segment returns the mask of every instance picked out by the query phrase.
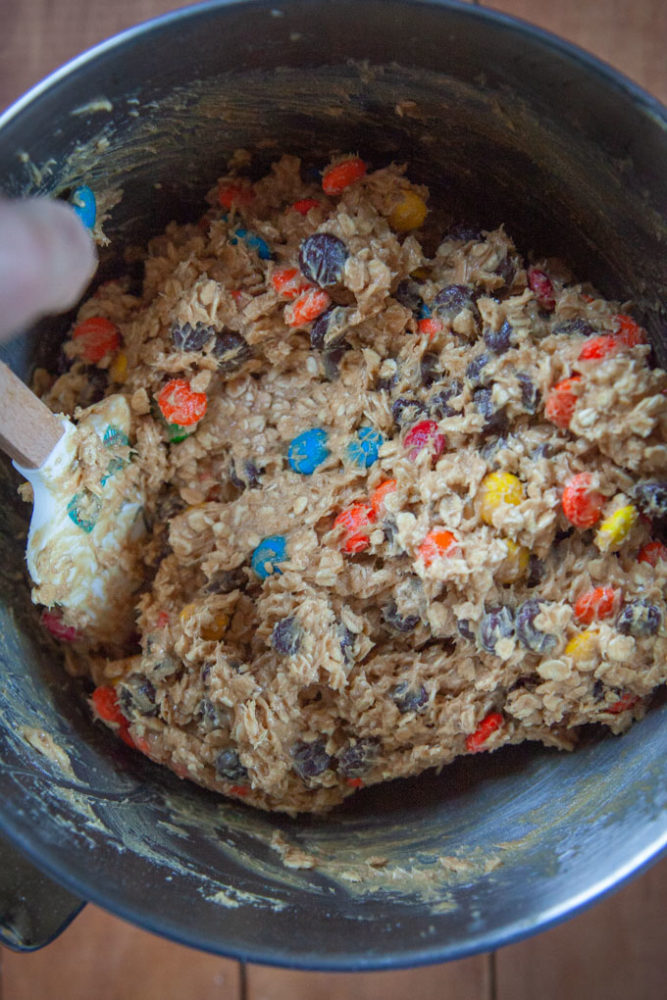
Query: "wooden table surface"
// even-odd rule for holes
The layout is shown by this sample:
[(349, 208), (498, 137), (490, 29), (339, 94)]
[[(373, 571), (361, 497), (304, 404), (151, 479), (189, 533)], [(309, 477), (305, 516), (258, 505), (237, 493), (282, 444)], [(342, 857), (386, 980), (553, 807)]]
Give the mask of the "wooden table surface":
[[(667, 940), (666, 936), (667, 860), (663, 860), (624, 888), (563, 925), (495, 953), (438, 966), (392, 973), (318, 974), (249, 966), (192, 951), (147, 934), (89, 905), (56, 943), (30, 956), (0, 950), (0, 1000), (242, 1000), (403, 1000), (407, 992), (427, 1000), (662, 1000), (667, 994)], [(126, 27), (186, 4), (177, 0), (0, 0), (0, 109), (70, 57)], [(538, 24), (598, 55), (667, 103), (667, 0), (519, 0), (498, 0), (488, 5)]]

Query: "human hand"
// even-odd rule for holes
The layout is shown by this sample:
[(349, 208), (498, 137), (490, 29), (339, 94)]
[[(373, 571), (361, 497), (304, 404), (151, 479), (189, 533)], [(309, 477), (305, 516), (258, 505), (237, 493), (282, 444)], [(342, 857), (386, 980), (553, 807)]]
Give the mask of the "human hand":
[(97, 251), (91, 236), (70, 206), (64, 202), (41, 197), (14, 201), (0, 198), (0, 340), (6, 340), (44, 315), (65, 311), (77, 302), (94, 274), (97, 266)]

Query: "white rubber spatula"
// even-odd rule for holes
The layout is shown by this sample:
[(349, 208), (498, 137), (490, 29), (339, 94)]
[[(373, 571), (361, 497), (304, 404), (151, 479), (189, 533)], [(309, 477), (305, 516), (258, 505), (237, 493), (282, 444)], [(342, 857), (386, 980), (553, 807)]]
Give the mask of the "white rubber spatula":
[(9, 455), (18, 471), (30, 482), (33, 492), (33, 508), (27, 547), (27, 565), (34, 584), (33, 601), (56, 609), (62, 624), (89, 645), (121, 645), (134, 630), (133, 595), (141, 582), (140, 546), (144, 528), (142, 515), (143, 500), (129, 456), (130, 410), (124, 396), (112, 395), (83, 412), (76, 426), (67, 417), (54, 415), (4, 364), (0, 363), (0, 448)]

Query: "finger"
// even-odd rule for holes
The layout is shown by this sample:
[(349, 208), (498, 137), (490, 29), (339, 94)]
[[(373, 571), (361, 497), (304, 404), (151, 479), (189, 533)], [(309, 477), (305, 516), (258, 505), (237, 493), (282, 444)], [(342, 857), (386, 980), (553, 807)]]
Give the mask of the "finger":
[(97, 252), (90, 233), (81, 223), (73, 209), (66, 203), (45, 198), (34, 198), (15, 201), (0, 199), (0, 339), (5, 339), (45, 315), (64, 311), (76, 303), (92, 278), (97, 266)]

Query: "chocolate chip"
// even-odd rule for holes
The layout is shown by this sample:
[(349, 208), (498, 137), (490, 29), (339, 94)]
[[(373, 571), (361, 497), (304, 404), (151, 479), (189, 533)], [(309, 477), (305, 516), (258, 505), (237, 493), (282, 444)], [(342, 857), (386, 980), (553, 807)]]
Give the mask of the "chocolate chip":
[(356, 641), (356, 635), (341, 622), (338, 627), (339, 644), (345, 663), (349, 665), (354, 662), (354, 655), (353, 648)]
[(222, 749), (216, 758), (215, 766), (218, 776), (233, 783), (247, 779), (248, 775), (247, 768), (241, 763), (238, 751), (232, 748)]
[(494, 273), (501, 277), (506, 287), (511, 288), (515, 278), (518, 267), (518, 263), (515, 257), (507, 253), (496, 267)]
[(534, 625), (535, 619), (549, 602), (542, 602), (535, 599), (529, 599), (518, 608), (516, 615), (516, 634), (521, 643), (528, 649), (534, 652), (544, 654), (552, 652), (558, 644), (558, 639), (556, 635), (543, 632)]
[(465, 377), (473, 387), (481, 385), (485, 379), (483, 372), (484, 368), (488, 365), (490, 359), (488, 353), (482, 353), (470, 361), (466, 367), (465, 372)]
[(488, 328), (484, 331), (484, 340), (487, 346), (494, 354), (501, 355), (510, 349), (513, 329), (506, 319), (498, 331)]
[(662, 518), (667, 516), (667, 482), (663, 481), (644, 481), (636, 484), (633, 493), (634, 498), (643, 513), (650, 517)]
[(398, 611), (395, 601), (392, 601), (383, 607), (381, 612), (383, 620), (393, 629), (402, 633), (408, 633), (414, 631), (420, 622), (420, 616), (415, 614), (403, 615)]
[(242, 335), (232, 331), (224, 331), (217, 334), (212, 351), (213, 356), (218, 360), (218, 369), (227, 375), (238, 371), (252, 356), (252, 350)]
[(643, 598), (629, 603), (621, 610), (616, 620), (616, 627), (621, 634), (639, 637), (645, 637), (655, 634), (661, 625), (663, 616), (659, 608)]
[(348, 310), (339, 306), (331, 306), (315, 320), (311, 328), (310, 335), (311, 348), (319, 350), (330, 349), (336, 347), (343, 341), (348, 323)]
[(428, 410), (425, 404), (418, 400), (412, 397), (399, 397), (393, 403), (391, 409), (392, 416), (396, 425), (403, 428), (409, 427), (416, 422), (422, 417), (428, 415)]
[(453, 319), (464, 309), (468, 309), (478, 316), (478, 312), (473, 289), (466, 285), (451, 285), (445, 287), (438, 292), (433, 302), (434, 311), (440, 316)]
[(466, 619), (459, 619), (457, 622), (457, 628), (460, 635), (467, 640), (474, 641), (476, 637), (470, 620)]
[(228, 728), (230, 721), (230, 712), (226, 707), (218, 704), (211, 701), (209, 697), (204, 696), (199, 704), (199, 714), (201, 722), (205, 730), (209, 731)]
[(313, 742), (300, 741), (292, 747), (291, 753), (294, 771), (304, 780), (319, 776), (331, 766), (332, 759), (325, 749), (325, 741), (320, 739)]
[(534, 447), (530, 453), (530, 457), (535, 460), (543, 458), (553, 458), (558, 452), (558, 448), (553, 443), (547, 442), (543, 442)]
[(152, 682), (142, 674), (131, 674), (118, 685), (118, 700), (122, 713), (128, 717), (135, 716), (149, 717), (158, 715), (158, 709), (155, 703), (156, 699), (156, 691)]
[(578, 335), (587, 337), (596, 333), (595, 328), (587, 321), (580, 318), (561, 321), (554, 325), (552, 333), (556, 335), (563, 335), (567, 336)]
[(244, 490), (247, 488), (256, 489), (261, 486), (261, 477), (265, 470), (259, 467), (251, 460), (245, 460), (238, 471), (233, 458), (230, 463), (230, 480), (237, 489)]
[(441, 378), (442, 374), (442, 369), (440, 359), (440, 355), (432, 352), (425, 352), (420, 361), (420, 377), (423, 386), (428, 388)]
[(349, 251), (345, 243), (337, 237), (329, 233), (315, 233), (302, 241), (299, 253), (299, 265), (304, 276), (322, 288), (335, 287), (341, 281), (346, 260), (349, 256)]
[(378, 739), (371, 737), (362, 737), (351, 743), (341, 752), (338, 761), (338, 770), (341, 775), (350, 778), (359, 777), (365, 774), (372, 768), (379, 753), (380, 744)]
[(193, 327), (188, 322), (182, 325), (174, 324), (171, 329), (171, 334), (173, 345), (176, 350), (187, 352), (201, 351), (204, 347), (215, 335), (215, 329), (202, 323), (198, 323)]
[(539, 390), (531, 378), (527, 373), (520, 372), (516, 375), (520, 386), (522, 406), (528, 413), (532, 414), (536, 413), (540, 402), (541, 395)]
[(386, 517), (382, 522), (382, 528), (386, 542), (392, 547), (396, 541), (397, 543), (398, 533), (398, 527), (394, 518), (392, 517)]
[(424, 709), (428, 702), (428, 695), (426, 690), (423, 685), (418, 688), (413, 688), (406, 682), (401, 682), (391, 690), (390, 695), (399, 711), (403, 714), (410, 712), (420, 713)]
[(489, 610), (482, 618), (479, 630), (479, 642), (483, 649), (491, 653), (495, 653), (498, 642), (505, 638), (510, 638), (514, 633), (514, 612), (507, 606), (498, 606)]
[(474, 390), (473, 395), (473, 402), (475, 407), (484, 419), (483, 429), (485, 432), (492, 431), (501, 434), (507, 429), (508, 421), (504, 408), (496, 408), (493, 399), (493, 392), (492, 388), (483, 387)]
[(398, 286), (394, 294), (394, 298), (402, 305), (413, 313), (417, 317), (421, 315), (424, 305), (424, 301), (421, 294), (421, 286), (415, 281), (411, 279), (404, 279)]
[(274, 626), (270, 638), (271, 644), (276, 651), (282, 655), (293, 656), (299, 651), (303, 636), (303, 629), (295, 616), (290, 616), (278, 621)]
[(461, 380), (455, 378), (428, 399), (429, 414), (436, 419), (443, 419), (452, 416), (459, 415), (459, 411), (449, 405), (449, 400), (458, 397), (463, 390), (463, 384)]
[(480, 450), (480, 455), (483, 459), (496, 468), (498, 467), (495, 457), (499, 451), (507, 447), (508, 441), (504, 436), (490, 438)]

